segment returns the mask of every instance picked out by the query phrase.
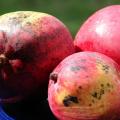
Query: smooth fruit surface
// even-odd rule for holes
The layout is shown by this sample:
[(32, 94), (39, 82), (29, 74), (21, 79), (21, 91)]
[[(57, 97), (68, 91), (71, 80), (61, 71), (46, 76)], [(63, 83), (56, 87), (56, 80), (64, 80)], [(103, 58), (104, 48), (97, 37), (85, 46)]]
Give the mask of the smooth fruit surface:
[(72, 38), (68, 30), (62, 22), (53, 16), (45, 13), (36, 12), (32, 11), (16, 11), (18, 12), (13, 12), (5, 14), (1, 16), (0, 17), (0, 102), (12, 102), (20, 99), (30, 95), (37, 91), (39, 94), (39, 91), (41, 95), (40, 98), (44, 92), (47, 96), (47, 88), (49, 76), (49, 74), (53, 69), (62, 59), (71, 54), (74, 52), (74, 48)]
[(120, 31), (119, 33), (120, 25), (120, 5), (113, 5), (104, 8), (97, 11), (88, 18), (83, 24), (80, 28), (75, 38), (74, 44), (75, 44), (77, 51), (93, 51), (102, 53), (110, 57), (115, 60), (119, 65), (120, 63)]
[(120, 109), (120, 70), (119, 65), (110, 58), (106, 56), (103, 54), (95, 52), (80, 52), (71, 55), (64, 59), (54, 70), (51, 74), (50, 77), (48, 92), (48, 99), (50, 107), (54, 115), (60, 120), (117, 120), (120, 116), (119, 117)]

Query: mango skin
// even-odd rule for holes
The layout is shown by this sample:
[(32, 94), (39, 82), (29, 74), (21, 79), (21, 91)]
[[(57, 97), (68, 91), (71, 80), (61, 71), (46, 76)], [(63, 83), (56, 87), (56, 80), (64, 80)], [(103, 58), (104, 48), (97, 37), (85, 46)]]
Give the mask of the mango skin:
[[(51, 15), (44, 13), (32, 11), (15, 11), (17, 12), (13, 12), (5, 14), (0, 16), (0, 61), (1, 59), (3, 65), (2, 66), (0, 62), (0, 102), (14, 102), (19, 101), (33, 95), (38, 94), (35, 96), (39, 96), (40, 99), (46, 99), (47, 97), (47, 89), (49, 77), (49, 74), (58, 63), (67, 56), (73, 53), (74, 53), (74, 49), (72, 37), (66, 26), (59, 20), (55, 17)], [(4, 63), (5, 59), (7, 59), (7, 63)]]
[(48, 99), (49, 105), (54, 115), (60, 120), (117, 120), (120, 116), (119, 117), (120, 109), (120, 69), (117, 63), (110, 58), (100, 53), (95, 52), (91, 52), (85, 51), (87, 52), (81, 52), (75, 53), (69, 56), (62, 61), (53, 71), (50, 76), (48, 91)]
[(120, 25), (120, 5), (111, 5), (106, 7), (96, 11), (96, 12), (89, 16), (85, 21), (80, 27), (75, 37), (74, 44), (76, 48), (76, 51), (90, 51), (99, 52), (104, 54), (110, 57), (114, 60), (120, 65), (120, 31), (119, 33)]

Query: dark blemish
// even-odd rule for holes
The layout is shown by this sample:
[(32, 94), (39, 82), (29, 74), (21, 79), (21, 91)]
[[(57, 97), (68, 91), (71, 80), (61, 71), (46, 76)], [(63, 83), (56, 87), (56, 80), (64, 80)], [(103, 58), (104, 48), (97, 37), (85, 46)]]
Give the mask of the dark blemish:
[(26, 22), (27, 25), (31, 25), (31, 22)]
[(18, 16), (13, 16), (9, 18), (9, 22), (10, 24), (13, 23), (15, 25), (19, 24), (21, 27), (21, 22), (25, 20), (23, 19), (25, 19), (30, 16), (22, 13), (24, 12), (18, 12), (16, 15)]
[(78, 66), (72, 66), (71, 69), (72, 71), (76, 71), (80, 70), (80, 67)]
[(10, 17), (9, 20), (9, 22), (15, 24), (13, 25), (20, 24), (21, 20), (20, 21), (19, 17)]
[(86, 59), (81, 59), (81, 62), (86, 62)]
[(10, 20), (14, 21), (12, 20), (17, 20), (17, 17), (10, 17), (9, 20), (12, 21)]
[(111, 86), (108, 82), (107, 85), (109, 88)]
[(104, 84), (101, 84), (101, 87), (104, 87)]
[(100, 91), (100, 95), (103, 95), (104, 94), (104, 90), (102, 88)]
[(106, 72), (104, 73), (108, 73), (109, 71), (109, 66), (107, 65), (102, 65), (102, 70)]
[(88, 69), (84, 66), (72, 66), (71, 69), (73, 71), (77, 71), (81, 69), (85, 70)]
[(95, 92), (91, 95), (95, 98), (97, 98), (98, 94), (99, 93)]
[(109, 83), (107, 83), (107, 87), (109, 88), (113, 88), (113, 85)]
[(100, 89), (100, 91), (98, 93), (96, 92), (93, 93), (92, 96), (97, 99), (100, 100), (101, 99), (103, 94), (105, 93), (104, 89)]
[(82, 86), (78, 86), (78, 89), (76, 91), (79, 95), (82, 89)]
[(77, 88), (82, 89), (82, 86), (80, 86)]
[(101, 94), (100, 94), (96, 92), (95, 91), (92, 95), (93, 97), (99, 100), (101, 99)]
[(24, 18), (27, 18), (28, 16), (24, 14)]
[(88, 78), (90, 76), (86, 75), (85, 77)]
[(17, 17), (11, 17), (13, 18), (9, 18), (12, 19), (17, 19)]
[(22, 12), (18, 12), (18, 14), (17, 12), (18, 18), (23, 19), (21, 18), (26, 18), (30, 16), (29, 14), (26, 14)]
[(107, 87), (108, 87), (107, 91), (110, 92), (111, 92), (111, 88), (114, 88), (112, 87), (114, 86), (109, 83), (107, 83)]
[(92, 104), (89, 104), (89, 106), (92, 106)]
[(99, 100), (100, 100), (102, 96), (101, 97), (101, 93), (97, 98)]
[(77, 104), (78, 102), (79, 104), (78, 98), (75, 96), (73, 96), (69, 95), (65, 97), (63, 101), (64, 106), (68, 107), (68, 105), (69, 107), (72, 102)]
[(65, 100), (63, 100), (63, 102), (64, 106), (68, 107), (70, 103)]
[(57, 82), (58, 76), (58, 74), (56, 73), (51, 73), (50, 75), (50, 79), (54, 81), (55, 82)]

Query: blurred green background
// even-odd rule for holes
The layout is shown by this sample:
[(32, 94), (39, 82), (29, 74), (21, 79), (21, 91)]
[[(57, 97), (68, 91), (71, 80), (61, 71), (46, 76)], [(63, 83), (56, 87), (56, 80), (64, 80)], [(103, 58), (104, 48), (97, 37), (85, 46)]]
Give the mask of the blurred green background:
[(55, 16), (63, 22), (69, 29), (72, 34), (73, 38), (83, 22), (93, 13), (97, 10), (109, 5), (116, 4), (120, 4), (120, 0), (0, 0), (0, 14), (3, 14), (9, 12), (21, 10), (28, 10), (44, 12), (48, 13)]

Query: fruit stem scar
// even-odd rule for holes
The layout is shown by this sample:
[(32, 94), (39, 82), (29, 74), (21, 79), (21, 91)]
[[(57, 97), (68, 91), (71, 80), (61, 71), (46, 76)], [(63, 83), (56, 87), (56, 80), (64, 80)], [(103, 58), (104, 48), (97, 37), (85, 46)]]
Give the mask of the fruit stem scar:
[(50, 79), (54, 81), (55, 82), (57, 82), (58, 74), (56, 73), (51, 73), (50, 75)]

